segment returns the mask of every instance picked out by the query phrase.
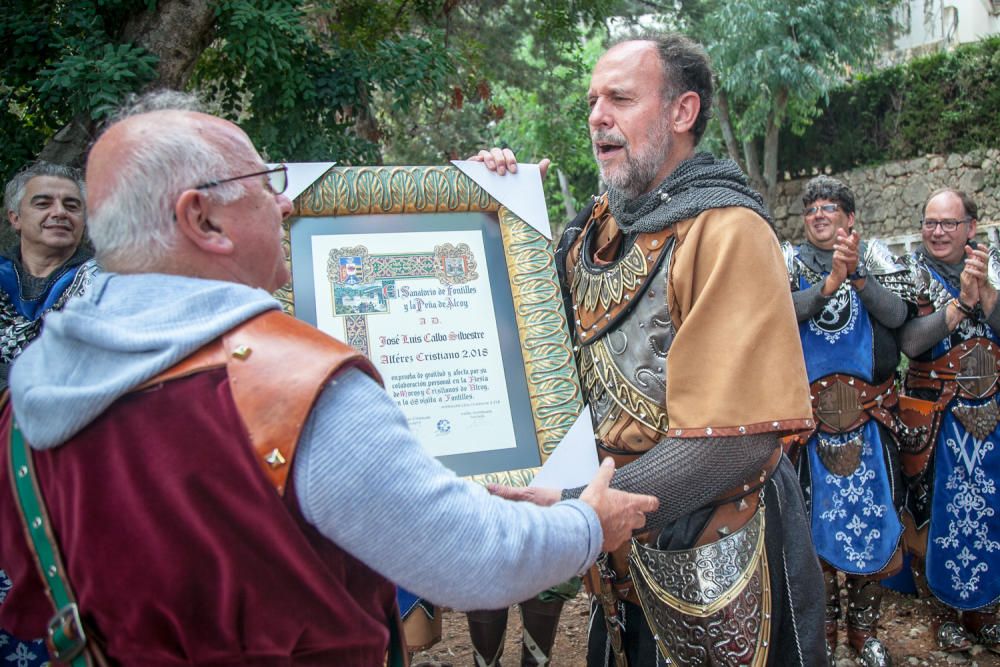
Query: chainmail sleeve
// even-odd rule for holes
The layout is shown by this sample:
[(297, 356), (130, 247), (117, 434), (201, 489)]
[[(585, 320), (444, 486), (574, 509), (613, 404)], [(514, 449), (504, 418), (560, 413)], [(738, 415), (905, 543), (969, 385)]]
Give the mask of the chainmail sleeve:
[(985, 320), (986, 324), (996, 333), (1000, 333), (1000, 306), (995, 306), (993, 310)]
[(900, 333), (900, 346), (905, 355), (911, 358), (917, 357), (933, 347), (937, 343), (948, 337), (950, 333), (947, 326), (945, 308), (928, 315), (911, 320), (902, 327)]
[[(616, 470), (610, 486), (620, 490), (657, 496), (660, 502), (658, 510), (647, 515), (647, 523), (643, 531), (650, 529), (658, 531), (671, 522), (703, 506), (737, 484), (751, 471), (762, 466), (780, 444), (774, 432), (756, 435), (706, 438), (665, 438), (638, 459)], [(562, 491), (562, 499), (578, 498), (585, 487), (579, 487)]]
[(902, 325), (907, 320), (908, 310), (907, 303), (899, 296), (882, 285), (870, 276), (865, 281), (864, 287), (857, 293), (868, 312), (887, 328), (894, 329)]
[(818, 314), (831, 298), (822, 294), (821, 290), (823, 286), (823, 282), (821, 281), (804, 290), (799, 290), (792, 292), (792, 297), (796, 318), (798, 322), (802, 322), (811, 318)]

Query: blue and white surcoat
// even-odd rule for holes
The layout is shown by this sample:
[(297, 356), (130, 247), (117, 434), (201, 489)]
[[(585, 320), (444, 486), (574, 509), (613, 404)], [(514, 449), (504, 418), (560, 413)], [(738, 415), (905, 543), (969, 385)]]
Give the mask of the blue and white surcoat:
[[(800, 332), (817, 423), (820, 427), (808, 440), (802, 453), (808, 460), (808, 492), (812, 536), (818, 555), (835, 569), (852, 574), (865, 575), (877, 573), (888, 565), (898, 546), (904, 529), (893, 501), (895, 491), (886, 459), (884, 439), (892, 436), (875, 419), (865, 418), (859, 409), (857, 418), (840, 425), (822, 415), (823, 404), (871, 405), (874, 400), (881, 409), (881, 400), (893, 391), (891, 387), (879, 396), (871, 395), (871, 388), (875, 383), (875, 347), (872, 318), (851, 284), (845, 281), (817, 314), (799, 323)], [(830, 272), (821, 272), (801, 261), (798, 249), (786, 244), (784, 249), (793, 291), (804, 290), (824, 280)], [(895, 261), (884, 244), (868, 243), (862, 255), (871, 280), (879, 280), (888, 273), (898, 277), (905, 267)], [(897, 285), (885, 284), (894, 291)], [(837, 393), (849, 395), (845, 400)]]
[[(929, 523), (925, 567), (928, 586), (938, 599), (955, 609), (974, 610), (1000, 601), (1000, 491), (997, 486), (1000, 475), (1000, 407), (997, 402), (996, 346), (1000, 345), (1000, 335), (984, 322), (965, 318), (950, 336), (936, 344), (930, 351), (930, 358), (937, 361), (949, 353), (958, 374), (951, 389), (955, 394), (948, 402), (937, 432), (928, 482), (930, 488), (929, 519), (918, 523)], [(943, 309), (960, 291), (916, 254), (910, 259), (918, 289), (935, 311)], [(996, 287), (1000, 258), (994, 250), (990, 258), (990, 280)], [(965, 377), (974, 379), (963, 383)]]

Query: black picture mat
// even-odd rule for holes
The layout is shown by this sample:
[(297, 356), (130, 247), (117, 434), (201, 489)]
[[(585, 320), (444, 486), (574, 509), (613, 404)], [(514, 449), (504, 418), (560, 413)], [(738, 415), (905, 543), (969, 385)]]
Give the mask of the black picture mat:
[(315, 283), (311, 241), (313, 236), (427, 232), (441, 232), (440, 243), (449, 242), (448, 231), (479, 231), (482, 235), (492, 299), (499, 339), (515, 438), (515, 448), (440, 456), (439, 461), (460, 476), (470, 476), (541, 466), (541, 459), (531, 407), (509, 277), (497, 214), (482, 212), (422, 214), (390, 214), (343, 216), (303, 217), (292, 219), (289, 225), (292, 273), (295, 298), (295, 317), (317, 326)]

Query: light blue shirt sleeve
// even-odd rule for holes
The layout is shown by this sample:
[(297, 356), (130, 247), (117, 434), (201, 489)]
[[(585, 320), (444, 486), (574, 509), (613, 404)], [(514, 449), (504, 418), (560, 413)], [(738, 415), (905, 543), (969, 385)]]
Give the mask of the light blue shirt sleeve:
[(304, 517), (327, 538), (387, 578), (429, 601), (459, 610), (502, 608), (533, 596), (586, 570), (599, 554), (604, 535), (596, 514), (590, 506), (576, 499), (545, 507), (495, 498), (479, 485), (461, 479), (426, 453), (410, 432), (404, 415), (382, 388), (364, 373), (351, 369), (339, 375), (322, 391), (301, 434), (294, 461), (293, 474), (296, 493)]

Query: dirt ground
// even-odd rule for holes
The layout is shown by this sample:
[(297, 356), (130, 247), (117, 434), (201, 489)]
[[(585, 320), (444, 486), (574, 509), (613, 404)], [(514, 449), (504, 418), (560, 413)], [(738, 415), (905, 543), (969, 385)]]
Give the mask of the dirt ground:
[[(896, 666), (942, 666), (965, 665), (972, 667), (1000, 667), (1000, 655), (996, 655), (977, 645), (969, 652), (950, 655), (937, 650), (934, 640), (934, 629), (946, 612), (937, 602), (929, 598), (919, 599), (887, 591), (885, 596), (879, 635), (885, 641)], [(582, 593), (564, 607), (558, 635), (553, 653), (552, 667), (576, 667), (584, 665), (587, 630), (588, 605), (586, 595)], [(413, 665), (423, 662), (437, 663), (440, 667), (473, 667), (474, 663), (465, 616), (456, 612), (445, 612), (443, 620), (443, 640), (429, 650), (416, 654)], [(510, 610), (504, 665), (516, 667), (520, 656), (520, 622), (517, 610)], [(851, 667), (858, 664), (852, 650), (843, 643), (845, 631), (841, 628), (841, 643), (836, 653), (836, 667)]]

